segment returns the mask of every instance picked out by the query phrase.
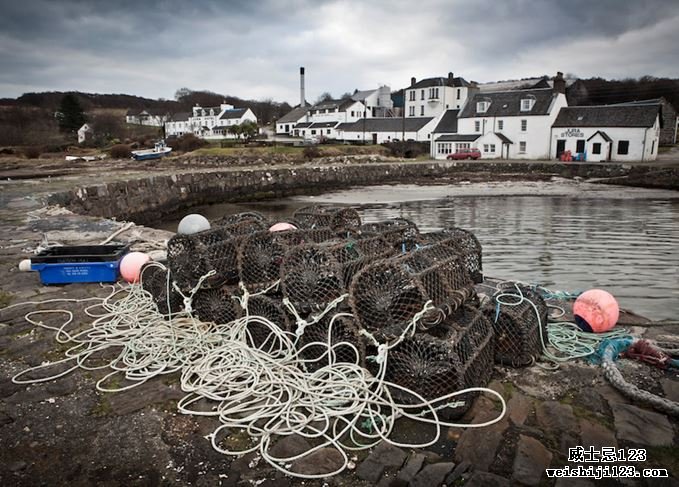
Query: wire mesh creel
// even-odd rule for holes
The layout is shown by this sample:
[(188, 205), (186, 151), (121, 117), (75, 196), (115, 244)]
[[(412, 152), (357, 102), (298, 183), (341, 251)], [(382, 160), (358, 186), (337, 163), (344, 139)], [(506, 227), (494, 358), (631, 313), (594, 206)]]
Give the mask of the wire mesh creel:
[(153, 301), (157, 308), (159, 313), (163, 315), (168, 315), (177, 313), (183, 309), (183, 298), (173, 287), (171, 273), (166, 269), (152, 262), (143, 265), (140, 271), (140, 279), (142, 288), (151, 294)]
[(359, 214), (354, 208), (346, 207), (339, 207), (314, 205), (301, 208), (297, 210), (293, 213), (293, 218), (301, 224), (302, 228), (312, 229), (320, 227), (328, 227), (335, 230), (340, 229), (358, 228), (361, 224), (361, 219)]
[(542, 343), (547, 343), (547, 327), (548, 309), (542, 297), (526, 286), (513, 283), (504, 283), (498, 287), (498, 291), (491, 299), (484, 311), (492, 323), (495, 333), (495, 362), (502, 364), (517, 367), (530, 365), (541, 356), (543, 348)]
[[(322, 320), (306, 328), (298, 343), (301, 357), (306, 361), (305, 366), (308, 371), (313, 372), (329, 364), (329, 359), (334, 363), (341, 362), (354, 363), (365, 367), (365, 344), (359, 333), (359, 327), (351, 316), (340, 316), (334, 319), (330, 329), (331, 316), (326, 315)], [(327, 353), (328, 349), (327, 345), (310, 345), (316, 342), (332, 346), (333, 356), (329, 358)]]
[(483, 282), (482, 253), (482, 248), (480, 243), (476, 237), (472, 232), (456, 227), (451, 227), (440, 231), (420, 234), (421, 240), (425, 244), (437, 242), (455, 248), (460, 255), (465, 266), (469, 274), (475, 283)]

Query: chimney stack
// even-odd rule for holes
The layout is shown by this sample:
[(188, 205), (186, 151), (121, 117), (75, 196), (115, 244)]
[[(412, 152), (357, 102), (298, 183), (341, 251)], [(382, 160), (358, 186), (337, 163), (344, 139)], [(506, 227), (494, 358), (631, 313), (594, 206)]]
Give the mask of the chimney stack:
[(411, 77), (411, 85), (409, 86), (413, 87), (416, 83), (416, 79), (415, 77)]
[(305, 95), (305, 69), (304, 67), (300, 67), (300, 107), (304, 107), (306, 106)]
[(449, 83), (453, 84), (452, 83), (454, 79), (454, 76), (453, 72), (449, 72), (448, 75), (448, 79)]
[(561, 71), (558, 71), (553, 79), (553, 91), (557, 93), (560, 93), (565, 94), (566, 90), (566, 84)]

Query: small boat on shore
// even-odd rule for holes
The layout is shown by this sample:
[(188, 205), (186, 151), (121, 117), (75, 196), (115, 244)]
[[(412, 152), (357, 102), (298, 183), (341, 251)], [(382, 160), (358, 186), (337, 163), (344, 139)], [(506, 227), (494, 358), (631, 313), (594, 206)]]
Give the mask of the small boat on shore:
[(172, 147), (167, 147), (164, 141), (161, 141), (156, 143), (153, 149), (136, 150), (131, 152), (132, 156), (135, 160), (145, 160), (158, 159), (169, 154), (172, 150)]

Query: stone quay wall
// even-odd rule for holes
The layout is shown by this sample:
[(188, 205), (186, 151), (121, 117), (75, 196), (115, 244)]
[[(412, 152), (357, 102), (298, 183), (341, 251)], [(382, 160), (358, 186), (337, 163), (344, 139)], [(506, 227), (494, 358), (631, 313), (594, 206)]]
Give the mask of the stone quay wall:
[(303, 165), (291, 167), (269, 167), (258, 169), (237, 168), (196, 171), (181, 169), (172, 174), (151, 176), (82, 187), (69, 191), (51, 194), (47, 203), (60, 205), (80, 214), (130, 220), (143, 224), (153, 223), (163, 216), (198, 205), (222, 202), (250, 201), (301, 194), (314, 194), (330, 189), (379, 184), (423, 182), (446, 178), (462, 177), (470, 173), (487, 175), (488, 179), (498, 179), (503, 174), (595, 178), (605, 183), (673, 189), (679, 189), (679, 168), (671, 168), (614, 164), (567, 164), (559, 162), (493, 162), (402, 161), (340, 164)]

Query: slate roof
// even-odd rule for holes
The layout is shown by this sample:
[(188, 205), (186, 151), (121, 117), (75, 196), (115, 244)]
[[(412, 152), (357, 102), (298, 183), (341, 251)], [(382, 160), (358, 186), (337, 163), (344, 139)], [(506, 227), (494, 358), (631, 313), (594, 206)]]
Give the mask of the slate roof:
[(513, 144), (513, 143), (508, 137), (503, 134), (498, 132), (494, 132), (495, 135), (504, 143), (509, 144)]
[[(532, 90), (525, 90), (477, 93), (464, 107), (459, 118), (486, 117), (532, 116), (548, 114), (553, 100), (558, 95), (550, 89), (536, 89)], [(526, 98), (535, 98), (535, 103), (530, 111), (521, 111), (521, 100)], [(490, 104), (486, 112), (480, 113), (477, 112), (477, 101), (489, 101)]]
[(465, 80), (464, 78), (460, 77), (448, 78), (450, 77), (434, 77), (432, 78), (426, 78), (416, 82), (414, 86), (410, 86), (406, 88), (406, 90), (423, 88), (439, 86), (460, 87), (469, 87), (470, 83)]
[(243, 108), (239, 109), (232, 109), (224, 111), (224, 112), (219, 118), (220, 120), (225, 119), (236, 119), (240, 118), (244, 115), (247, 110), (246, 108)]
[(316, 128), (329, 128), (334, 127), (339, 123), (336, 121), (332, 121), (328, 122), (315, 122), (311, 124), (309, 128), (315, 129)]
[(655, 122), (660, 110), (660, 105), (651, 104), (649, 105), (621, 105), (565, 107), (561, 109), (552, 127), (651, 127)]
[(354, 132), (361, 132), (365, 130), (365, 132), (399, 132), (404, 130), (404, 126), (406, 132), (415, 132), (419, 130), (432, 120), (434, 117), (411, 117), (407, 118), (395, 117), (389, 117), (385, 118), (370, 118), (362, 119), (352, 123), (347, 127), (341, 127), (342, 130)]
[[(534, 77), (520, 80), (513, 80), (481, 83), (477, 85), (481, 92), (486, 92), (509, 91), (542, 88), (553, 88), (553, 80), (548, 77)], [(569, 87), (578, 80), (575, 78), (565, 78), (566, 87)]]
[(192, 115), (191, 113), (187, 112), (180, 112), (173, 114), (170, 119), (172, 121), (188, 121), (189, 117), (193, 116)]
[(346, 122), (344, 123), (340, 123), (335, 129), (339, 131), (340, 130), (347, 130), (353, 126), (354, 124), (354, 122)]
[(450, 134), (448, 135), (442, 135), (435, 139), (437, 141), (446, 141), (467, 142), (472, 142), (478, 139), (482, 134)]
[(312, 125), (312, 122), (302, 122), (295, 125), (295, 129), (303, 128), (307, 128)]
[(297, 107), (292, 110), (279, 119), (276, 123), (294, 123), (298, 122), (301, 118), (305, 116), (307, 111), (308, 107)]
[(369, 96), (378, 90), (374, 89), (372, 90), (368, 90), (358, 91), (351, 96), (351, 100), (352, 99), (356, 101), (363, 101)]
[(439, 123), (433, 131), (433, 133), (457, 133), (458, 130), (457, 125), (459, 110), (455, 109), (451, 110), (447, 110), (444, 114)]

